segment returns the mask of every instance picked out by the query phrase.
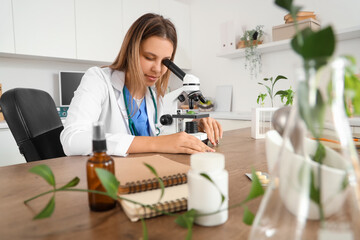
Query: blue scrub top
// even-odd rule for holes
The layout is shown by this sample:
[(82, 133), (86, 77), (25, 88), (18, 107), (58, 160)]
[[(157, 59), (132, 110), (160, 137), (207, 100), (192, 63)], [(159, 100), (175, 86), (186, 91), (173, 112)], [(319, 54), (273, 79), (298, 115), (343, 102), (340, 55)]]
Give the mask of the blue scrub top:
[(150, 136), (150, 128), (146, 107), (146, 103), (145, 96), (139, 108), (135, 100), (134, 100), (126, 86), (125, 85), (124, 92), (125, 96), (127, 100), (131, 99), (132, 100), (132, 104), (127, 104), (130, 106), (126, 106), (131, 110), (130, 112), (130, 116), (135, 126), (136, 132), (136, 136)]

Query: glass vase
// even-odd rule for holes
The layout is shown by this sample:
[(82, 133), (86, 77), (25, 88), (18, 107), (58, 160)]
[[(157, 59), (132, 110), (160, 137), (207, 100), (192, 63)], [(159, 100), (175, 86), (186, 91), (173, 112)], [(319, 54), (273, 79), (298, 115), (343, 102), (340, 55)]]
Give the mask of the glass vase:
[(344, 107), (344, 81), (345, 59), (337, 59), (319, 67), (318, 62), (312, 61), (307, 62), (301, 72), (297, 73), (298, 85), (294, 106), (290, 108), (282, 108), (275, 112), (273, 122), (275, 130), (269, 131), (266, 135), (266, 152), (270, 177), (270, 181), (255, 218), (249, 238), (254, 240), (263, 239), (313, 239), (326, 240), (339, 239), (343, 240), (360, 239), (359, 182), (359, 167), (358, 156)]

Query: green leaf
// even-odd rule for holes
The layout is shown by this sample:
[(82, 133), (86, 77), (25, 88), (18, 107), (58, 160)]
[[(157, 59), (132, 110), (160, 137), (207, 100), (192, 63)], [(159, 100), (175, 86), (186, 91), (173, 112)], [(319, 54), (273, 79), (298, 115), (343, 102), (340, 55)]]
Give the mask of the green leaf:
[(142, 217), (141, 219), (143, 234), (143, 240), (148, 240), (148, 232), (146, 224), (144, 219)]
[(296, 16), (299, 11), (300, 11), (301, 7), (293, 5), (293, 0), (275, 0), (275, 4), (280, 7), (290, 12), (294, 20), (295, 22), (296, 20)]
[(251, 187), (250, 192), (247, 197), (245, 201), (248, 201), (254, 199), (259, 196), (262, 196), (264, 194), (264, 190), (256, 174), (254, 169), (252, 169), (252, 183)]
[(348, 177), (345, 173), (344, 178), (342, 182), (342, 186), (341, 190), (345, 190), (347, 187), (349, 183), (348, 178)]
[(257, 103), (260, 104), (260, 99), (262, 103), (262, 105), (264, 101), (267, 96), (267, 94), (259, 94), (257, 99)]
[(156, 176), (156, 177), (159, 183), (161, 189), (161, 193), (160, 197), (158, 201), (159, 201), (159, 203), (162, 198), (164, 194), (165, 189), (163, 181), (158, 175), (155, 169), (150, 165), (146, 163), (143, 164)]
[(293, 48), (297, 53), (301, 55), (304, 60), (308, 60), (312, 59), (324, 62), (322, 59), (326, 59), (332, 56), (335, 50), (336, 42), (334, 33), (332, 27), (328, 27), (315, 32), (313, 32), (309, 27), (300, 32), (300, 34), (303, 38), (303, 44), (300, 46), (297, 40), (294, 38), (291, 43)]
[(40, 176), (46, 180), (51, 186), (55, 187), (55, 179), (54, 175), (52, 171), (47, 165), (42, 164), (35, 166), (28, 171), (36, 174)]
[(192, 228), (193, 227), (189, 228), (188, 229), (187, 235), (185, 239), (187, 240), (191, 240), (192, 238)]
[(80, 181), (81, 180), (77, 177), (76, 177), (73, 179), (65, 185), (59, 189), (64, 189), (76, 186)]
[(243, 222), (248, 225), (252, 225), (253, 221), (254, 221), (255, 215), (249, 210), (247, 206), (244, 206), (244, 209)]
[(292, 2), (294, 1), (290, 0), (275, 0), (275, 4), (280, 7), (285, 9), (286, 10), (290, 12), (291, 10)]
[(191, 228), (193, 225), (194, 219), (196, 214), (196, 210), (195, 209), (191, 209), (186, 212), (178, 216), (175, 220), (176, 223), (180, 226), (184, 228)]
[(105, 169), (100, 168), (96, 168), (95, 170), (97, 175), (101, 182), (103, 186), (106, 190), (110, 197), (114, 198), (112, 199), (117, 199), (118, 192), (119, 182), (116, 178), (112, 173)]
[(176, 223), (180, 226), (184, 228), (187, 228), (188, 230), (186, 238), (186, 240), (191, 240), (192, 236), (192, 230), (196, 213), (196, 211), (195, 209), (191, 209), (189, 210), (183, 214), (179, 215), (175, 220)]
[(291, 45), (294, 51), (300, 55), (300, 56), (304, 56), (302, 55), (303, 47), (304, 43), (303, 42), (298, 40), (299, 38), (304, 39), (311, 35), (313, 32), (310, 28), (306, 28), (301, 31), (297, 33), (291, 41)]
[(217, 189), (218, 190), (220, 195), (221, 195), (221, 201), (220, 208), (221, 206), (225, 200), (225, 196), (224, 195), (220, 190), (218, 186), (216, 184), (211, 178), (210, 176), (209, 176), (205, 173), (200, 173), (201, 176), (205, 178), (213, 184)]
[[(345, 102), (348, 102), (345, 105), (348, 115), (359, 115), (360, 113), (360, 80), (355, 74), (356, 70), (357, 71), (356, 59), (350, 56), (343, 56), (348, 62), (347, 66), (345, 67), (344, 92), (345, 98)], [(353, 109), (349, 109), (352, 105)]]
[(287, 77), (280, 75), (278, 75), (275, 80), (273, 84), (274, 87), (275, 83), (281, 79), (287, 79)]
[(283, 96), (287, 96), (288, 94), (288, 92), (284, 90), (280, 90), (276, 92), (275, 96), (278, 95), (282, 97)]
[(311, 174), (310, 191), (310, 199), (316, 203), (316, 204), (320, 205), (320, 191), (319, 187), (316, 187), (315, 184), (315, 180), (314, 173), (311, 169)]
[(209, 181), (215, 185), (216, 185), (210, 177), (211, 176), (209, 176), (205, 173), (200, 173), (201, 176), (205, 178)]
[(326, 151), (324, 145), (320, 142), (318, 140), (317, 144), (318, 142), (317, 149), (315, 155), (313, 159), (314, 161), (319, 163), (320, 164), (324, 163), (323, 162), (323, 158), (324, 159), (326, 155)]
[(54, 211), (55, 207), (55, 196), (54, 194), (44, 209), (37, 215), (32, 219), (41, 219), (50, 217)]

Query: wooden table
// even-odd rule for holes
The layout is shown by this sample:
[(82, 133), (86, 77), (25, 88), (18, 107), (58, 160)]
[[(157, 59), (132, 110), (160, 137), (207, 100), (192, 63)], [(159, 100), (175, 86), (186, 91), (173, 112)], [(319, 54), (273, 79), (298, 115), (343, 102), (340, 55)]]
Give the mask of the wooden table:
[[(49, 219), (31, 220), (47, 203), (51, 196), (49, 195), (31, 201), (27, 207), (22, 201), (52, 188), (41, 178), (27, 171), (32, 167), (39, 164), (46, 164), (53, 170), (57, 186), (61, 186), (77, 176), (81, 179), (77, 188), (86, 188), (86, 180), (85, 163), (89, 157), (83, 156), (73, 156), (3, 167), (0, 167), (0, 239), (88, 239), (139, 239), (143, 236), (141, 222), (131, 223), (119, 206), (108, 212), (93, 212), (89, 210), (87, 194), (80, 192), (57, 192), (56, 197), (56, 206), (53, 214)], [(215, 148), (217, 152), (224, 153), (226, 161), (226, 168), (229, 173), (229, 205), (238, 203), (245, 199), (250, 189), (251, 183), (245, 175), (253, 167), (257, 170), (266, 171), (265, 151), (264, 140), (255, 140), (250, 137), (250, 128), (225, 132), (219, 146)], [(225, 224), (214, 227), (203, 227), (195, 225), (193, 229), (193, 239), (246, 239), (251, 228), (242, 222), (243, 208), (236, 208), (229, 211), (229, 219)], [(173, 217), (161, 216), (156, 218), (148, 219), (146, 221), (150, 239), (185, 239), (187, 231), (176, 224)], [(190, 155), (178, 154), (161, 154), (164, 156), (189, 165)], [(256, 211), (261, 199), (257, 199), (247, 204), (252, 211)], [(141, 156), (150, 154), (132, 154), (131, 157)]]

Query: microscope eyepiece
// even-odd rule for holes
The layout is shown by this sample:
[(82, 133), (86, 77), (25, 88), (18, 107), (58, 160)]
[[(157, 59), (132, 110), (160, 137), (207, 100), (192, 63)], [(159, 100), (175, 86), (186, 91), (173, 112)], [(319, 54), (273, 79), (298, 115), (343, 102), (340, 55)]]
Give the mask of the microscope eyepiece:
[(182, 80), (183, 80), (186, 74), (184, 71), (183, 71), (175, 64), (169, 59), (164, 59), (163, 61), (162, 59), (162, 64), (163, 64), (172, 72), (179, 78)]

